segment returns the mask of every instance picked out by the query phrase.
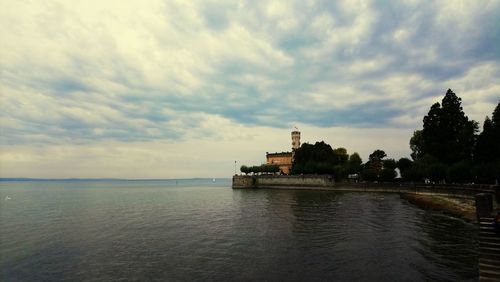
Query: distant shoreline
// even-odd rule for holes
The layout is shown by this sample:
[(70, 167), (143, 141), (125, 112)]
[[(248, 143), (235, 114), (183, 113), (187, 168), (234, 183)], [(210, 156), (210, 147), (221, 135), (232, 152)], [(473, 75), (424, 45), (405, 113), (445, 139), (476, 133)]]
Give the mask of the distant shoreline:
[(0, 182), (4, 181), (7, 182), (42, 181), (78, 181), (85, 182), (100, 181), (104, 182), (119, 181), (172, 181), (195, 180), (213, 180), (211, 179), (220, 180), (229, 180), (232, 178), (220, 178), (205, 177), (201, 178), (178, 178), (156, 179), (140, 178), (136, 179), (118, 178), (0, 178)]

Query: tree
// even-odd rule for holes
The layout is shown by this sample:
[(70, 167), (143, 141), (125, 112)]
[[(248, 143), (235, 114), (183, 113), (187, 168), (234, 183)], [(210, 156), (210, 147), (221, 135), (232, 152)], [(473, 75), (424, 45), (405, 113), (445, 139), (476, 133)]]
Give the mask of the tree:
[(356, 152), (349, 156), (349, 159), (347, 165), (347, 170), (348, 174), (353, 174), (360, 173), (362, 169), (362, 160), (358, 153), (357, 154)]
[(468, 117), (464, 113), (461, 104), (461, 98), (457, 97), (454, 92), (449, 89), (442, 100), (442, 104), (436, 103), (432, 105), (428, 113), (423, 120), (423, 128), (420, 136), (414, 136), (410, 142), (410, 146), (413, 152), (412, 157), (415, 156), (417, 160), (421, 155), (426, 154), (433, 156), (439, 161), (446, 164), (452, 164), (464, 160), (469, 160), (472, 158), (473, 146), (475, 141), (477, 128), (477, 124), (474, 120), (469, 121)]
[(439, 182), (444, 180), (446, 178), (447, 172), (447, 166), (441, 163), (436, 162), (429, 165), (427, 170), (426, 175), (429, 179), (435, 182)]
[(383, 169), (383, 160), (386, 156), (386, 153), (382, 150), (378, 149), (373, 152), (373, 153), (369, 155), (369, 159), (364, 166), (362, 173), (362, 178), (365, 180), (371, 181), (375, 180), (379, 180), (381, 173)]
[(394, 180), (397, 175), (395, 169), (391, 168), (384, 168), (380, 173), (379, 179), (382, 181), (390, 182), (394, 181)]
[(374, 171), (378, 176), (383, 167), (383, 164), (382, 159), (386, 157), (386, 153), (382, 150), (376, 149), (373, 153), (369, 155), (369, 161), (365, 164), (365, 169), (370, 169)]
[(347, 171), (347, 166), (337, 165), (332, 168), (332, 169), (334, 176), (335, 174), (336, 181), (340, 181), (344, 180), (347, 176), (348, 172)]
[[(333, 167), (338, 164), (339, 160), (335, 154), (331, 146), (322, 141), (321, 142), (317, 142), (313, 145), (306, 143), (302, 144), (302, 146), (295, 151), (294, 160), (292, 167), (292, 174), (298, 174), (305, 173), (303, 174), (324, 173), (333, 173)], [(337, 151), (340, 153), (342, 151)]]
[(375, 161), (379, 162), (388, 155), (382, 150), (376, 149), (373, 153), (369, 155), (369, 160), (371, 161)]
[(334, 150), (333, 151), (335, 165), (343, 165), (348, 161), (349, 155), (347, 154), (347, 150), (344, 148), (341, 147)]
[(474, 152), (474, 160), (477, 162), (489, 162), (495, 160), (498, 156), (495, 151), (497, 151), (497, 147), (500, 142), (497, 135), (495, 131), (495, 127), (492, 121), (487, 116), (483, 124), (483, 131), (479, 134)]
[(496, 125), (497, 129), (500, 129), (500, 102), (499, 102), (496, 107), (492, 115), (492, 122)]
[(411, 156), (413, 160), (417, 160), (422, 154), (422, 130), (416, 130), (410, 140), (410, 146), (411, 152), (412, 150)]
[(483, 124), (483, 131), (479, 134), (474, 151), (474, 171), (475, 181), (482, 183), (494, 183), (500, 181), (500, 105), (500, 101), (494, 111), (491, 119), (487, 116)]
[(483, 124), (483, 131), (479, 134), (474, 152), (474, 160), (479, 163), (493, 162), (500, 159), (500, 101), (494, 111), (491, 119), (487, 116)]
[(397, 164), (395, 160), (393, 159), (386, 159), (382, 161), (383, 163), (384, 170), (386, 168), (391, 169), (395, 169), (397, 166)]
[(240, 168), (240, 170), (241, 172), (246, 174), (246, 175), (251, 172), (251, 168), (245, 165), (242, 165)]
[(374, 181), (378, 179), (378, 175), (376, 171), (372, 169), (364, 167), (366, 168), (362, 171), (361, 175), (363, 180), (370, 181)]
[(426, 176), (426, 172), (425, 167), (419, 164), (414, 164), (413, 166), (402, 173), (403, 178), (410, 181), (421, 182), (423, 181)]
[(398, 167), (402, 175), (407, 169), (408, 169), (412, 167), (413, 163), (410, 159), (406, 158), (400, 158), (397, 163), (397, 169)]
[(466, 161), (462, 161), (454, 164), (448, 168), (447, 175), (447, 180), (448, 182), (457, 183), (461, 183), (472, 182), (473, 178), (471, 174), (471, 167), (470, 163)]

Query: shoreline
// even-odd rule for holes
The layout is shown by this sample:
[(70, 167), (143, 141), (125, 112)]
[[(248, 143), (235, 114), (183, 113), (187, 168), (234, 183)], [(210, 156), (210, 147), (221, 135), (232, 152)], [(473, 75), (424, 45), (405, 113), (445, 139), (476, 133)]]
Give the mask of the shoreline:
[(477, 223), (477, 218), (476, 214), (475, 201), (472, 199), (456, 198), (448, 196), (434, 195), (429, 195), (406, 193), (401, 193), (401, 198), (408, 200), (408, 202), (426, 210), (432, 210), (441, 212), (448, 215), (462, 219), (470, 223)]
[[(334, 177), (330, 175), (266, 175), (234, 175), (232, 180), (232, 189), (273, 189), (296, 190), (316, 190), (338, 192), (355, 192), (396, 193), (413, 204), (421, 208), (435, 210), (463, 219), (468, 222), (477, 223), (478, 219), (478, 215), (485, 216), (493, 210), (497, 210), (499, 207), (495, 199), (500, 198), (500, 186), (496, 185), (474, 184), (447, 184), (400, 182), (396, 183), (382, 182), (335, 182)], [(479, 207), (475, 207), (478, 200)]]

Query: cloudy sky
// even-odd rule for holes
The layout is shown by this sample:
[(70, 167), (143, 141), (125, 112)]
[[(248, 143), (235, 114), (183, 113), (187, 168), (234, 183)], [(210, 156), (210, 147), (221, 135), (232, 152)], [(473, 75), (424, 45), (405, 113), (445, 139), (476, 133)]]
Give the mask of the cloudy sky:
[(500, 98), (500, 1), (331, 1), (311, 0), (289, 1), (102, 1), (24, 1), (0, 0), (0, 177), (105, 177), (140, 178), (229, 177), (234, 173), (235, 164), (259, 164), (265, 161), (265, 152), (286, 151), (291, 147), (290, 131), (297, 125), (305, 142), (325, 141), (335, 147), (346, 147), (349, 153), (359, 152), (364, 160), (373, 150), (381, 148), (393, 159), (410, 155), (408, 142), (414, 130), (422, 127), (422, 119), (434, 102), (440, 101), (449, 87), (462, 98), (465, 114), (481, 123), (493, 110)]

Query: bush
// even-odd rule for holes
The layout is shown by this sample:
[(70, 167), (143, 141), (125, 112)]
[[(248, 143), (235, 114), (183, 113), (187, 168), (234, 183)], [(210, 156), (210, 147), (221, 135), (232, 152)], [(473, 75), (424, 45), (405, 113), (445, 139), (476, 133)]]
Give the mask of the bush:
[(429, 179), (435, 182), (439, 182), (445, 179), (446, 178), (447, 168), (448, 167), (441, 163), (435, 163), (431, 165), (430, 165), (427, 172), (427, 175)]
[(401, 172), (404, 179), (410, 181), (419, 182), (423, 182), (425, 177), (426, 177), (426, 171), (424, 167), (420, 165), (415, 165), (410, 168), (406, 170)]
[(395, 169), (391, 168), (384, 168), (380, 173), (379, 178), (381, 181), (385, 181), (390, 182), (394, 181), (394, 180), (397, 175)]
[(400, 158), (397, 163), (397, 166), (401, 172), (405, 171), (413, 166), (413, 161), (407, 158)]
[(376, 170), (369, 168), (365, 168), (362, 172), (362, 174), (361, 175), (363, 180), (368, 181), (375, 181), (379, 178), (378, 177)]
[(471, 168), (472, 168), (470, 164), (466, 162), (459, 162), (450, 166), (447, 171), (447, 181), (453, 183), (461, 183), (472, 182), (473, 178), (471, 172)]
[(387, 160), (383, 160), (383, 167), (386, 168), (391, 169), (395, 169), (397, 166), (397, 162), (393, 159), (385, 159)]
[(240, 171), (243, 173), (247, 174), (251, 172), (251, 168), (245, 165), (243, 165), (240, 167)]

